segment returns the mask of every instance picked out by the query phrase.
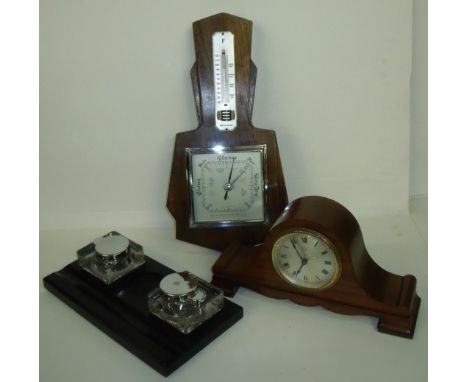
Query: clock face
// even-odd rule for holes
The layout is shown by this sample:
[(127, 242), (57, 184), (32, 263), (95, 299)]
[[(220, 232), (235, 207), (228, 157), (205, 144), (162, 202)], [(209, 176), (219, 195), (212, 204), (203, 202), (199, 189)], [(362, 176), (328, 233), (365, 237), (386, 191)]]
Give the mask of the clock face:
[(276, 270), (281, 277), (293, 285), (304, 288), (321, 289), (331, 286), (336, 282), (340, 274), (341, 266), (336, 251), (330, 241), (318, 233), (311, 231), (296, 231), (282, 236), (274, 243), (272, 253), (272, 259)]
[(264, 221), (264, 167), (265, 145), (233, 148), (193, 149), (187, 149), (189, 156), (189, 177), (191, 184), (190, 190), (192, 209), (192, 224), (258, 222)]

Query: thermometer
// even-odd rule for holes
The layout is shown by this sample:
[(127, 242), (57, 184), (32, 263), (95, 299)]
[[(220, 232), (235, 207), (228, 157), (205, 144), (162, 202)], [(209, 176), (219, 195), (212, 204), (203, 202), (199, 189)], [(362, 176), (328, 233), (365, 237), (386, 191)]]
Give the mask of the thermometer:
[(212, 37), (213, 55), (213, 66), (215, 93), (215, 103), (216, 127), (221, 130), (231, 130), (235, 129), (237, 125), (236, 104), (235, 69), (234, 40), (234, 35), (230, 32), (226, 31), (224, 32), (215, 32)]

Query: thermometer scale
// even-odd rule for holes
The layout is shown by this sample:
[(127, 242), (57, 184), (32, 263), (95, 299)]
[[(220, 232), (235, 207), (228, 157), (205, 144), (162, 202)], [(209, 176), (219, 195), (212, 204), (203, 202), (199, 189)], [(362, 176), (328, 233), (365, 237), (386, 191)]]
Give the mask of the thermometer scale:
[(213, 53), (213, 66), (215, 93), (215, 101), (216, 127), (221, 130), (232, 130), (236, 128), (237, 124), (236, 101), (235, 70), (234, 39), (234, 35), (230, 32), (226, 31), (224, 32), (215, 32), (212, 37)]

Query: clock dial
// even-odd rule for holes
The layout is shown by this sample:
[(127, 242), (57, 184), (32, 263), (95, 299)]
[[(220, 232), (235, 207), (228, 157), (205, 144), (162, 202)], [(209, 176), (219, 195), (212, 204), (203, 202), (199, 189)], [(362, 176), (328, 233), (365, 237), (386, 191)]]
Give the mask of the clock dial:
[(264, 178), (263, 173), (264, 147), (260, 146), (256, 148), (228, 149), (190, 149), (189, 154), (189, 174), (191, 179), (192, 219), (194, 224), (221, 222), (258, 222), (264, 220)]
[(340, 273), (340, 264), (335, 250), (333, 246), (326, 238), (319, 234), (311, 231), (296, 231), (285, 235), (279, 238), (275, 243), (273, 247), (272, 254), (273, 263), (276, 270), (283, 279), (294, 285), (305, 288), (322, 289), (333, 285), (337, 280)]

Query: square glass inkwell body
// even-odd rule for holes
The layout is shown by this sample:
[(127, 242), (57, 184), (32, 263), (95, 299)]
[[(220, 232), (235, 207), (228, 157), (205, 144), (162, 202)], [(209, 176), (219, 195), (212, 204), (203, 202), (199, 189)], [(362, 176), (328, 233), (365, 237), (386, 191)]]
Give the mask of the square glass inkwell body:
[(113, 231), (97, 239), (91, 243), (77, 251), (79, 266), (105, 283), (110, 284), (132, 271), (136, 269), (145, 263), (145, 258), (142, 246), (130, 240), (117, 232)]
[(161, 281), (159, 287), (148, 294), (148, 306), (151, 313), (166, 322), (173, 326), (181, 332), (187, 334), (191, 332), (223, 308), (224, 300), (224, 295), (222, 290), (208, 283), (189, 272), (185, 271), (180, 273), (172, 273), (164, 277)]

